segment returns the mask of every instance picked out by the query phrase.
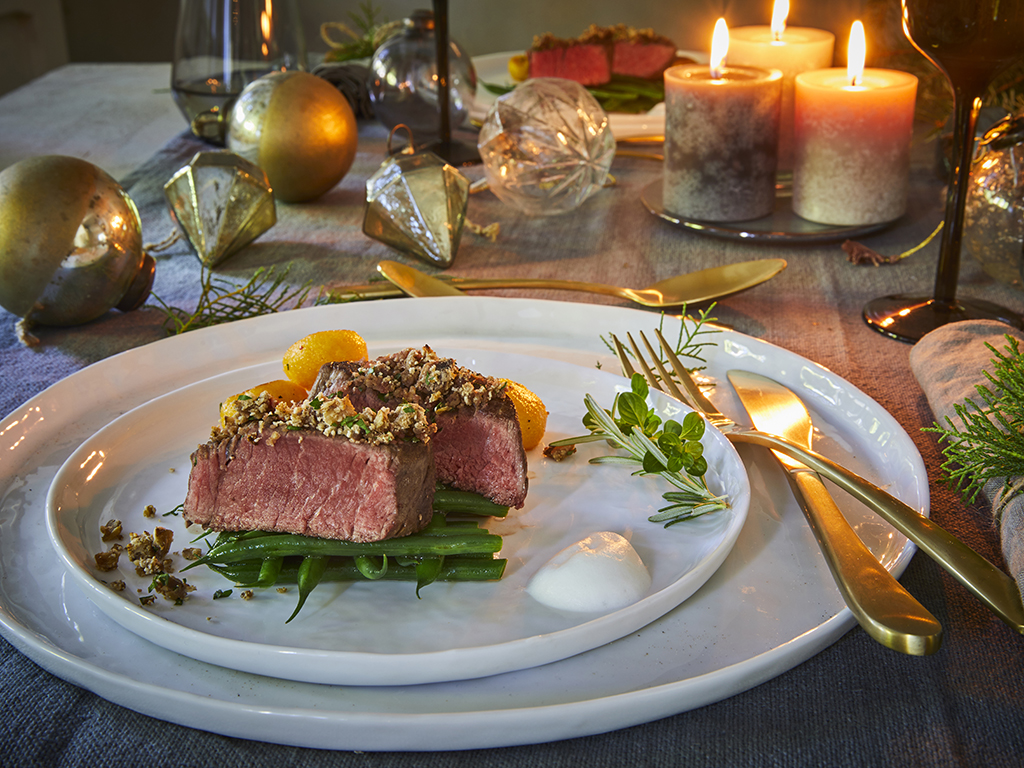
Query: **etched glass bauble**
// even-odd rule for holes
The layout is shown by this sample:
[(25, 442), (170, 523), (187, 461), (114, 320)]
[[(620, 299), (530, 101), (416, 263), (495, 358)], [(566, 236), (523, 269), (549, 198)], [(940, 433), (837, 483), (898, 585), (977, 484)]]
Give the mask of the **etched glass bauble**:
[(964, 249), (980, 262), (986, 273), (1001, 281), (1019, 288), (1024, 288), (1022, 280), (1022, 249), (1024, 245), (1024, 113), (1006, 118), (995, 124), (984, 136), (972, 166), (965, 208)]
[(503, 202), (530, 215), (551, 215), (573, 210), (605, 185), (615, 151), (615, 143), (605, 111), (585, 88), (572, 81), (553, 78), (529, 79), (495, 101), (480, 132), (478, 146), (490, 189)]

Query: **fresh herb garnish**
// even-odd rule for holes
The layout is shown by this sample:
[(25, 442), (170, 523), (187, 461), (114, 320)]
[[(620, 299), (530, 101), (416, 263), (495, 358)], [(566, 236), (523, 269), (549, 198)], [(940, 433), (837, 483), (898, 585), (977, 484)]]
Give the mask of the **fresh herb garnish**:
[(220, 590), (216, 590), (213, 594), (213, 599), (215, 600), (230, 597), (232, 593), (232, 589), (224, 589)]
[(681, 423), (670, 419), (664, 422), (646, 402), (649, 392), (648, 384), (640, 374), (633, 374), (630, 391), (617, 393), (611, 410), (602, 409), (589, 393), (584, 400), (587, 410), (582, 422), (590, 431), (590, 435), (553, 442), (554, 447), (604, 440), (615, 448), (627, 451), (628, 456), (619, 455), (595, 457), (589, 461), (595, 464), (614, 463), (638, 466), (633, 475), (660, 475), (678, 490), (663, 493), (663, 498), (671, 503), (647, 519), (667, 526), (729, 507), (727, 497), (714, 494), (707, 486), (704, 476), (708, 468), (700, 440), (704, 433), (705, 423), (697, 413), (688, 413)]
[(937, 433), (946, 460), (942, 466), (948, 480), (969, 502), (973, 502), (986, 483), (993, 479), (1003, 479), (1006, 483), (1001, 501), (1002, 505), (1022, 490), (1020, 479), (1024, 474), (1024, 361), (1017, 338), (1007, 335), (1008, 344), (1001, 353), (990, 344), (985, 345), (996, 355), (992, 360), (993, 372), (982, 371), (991, 386), (976, 385), (982, 406), (969, 398), (964, 404), (955, 404), (954, 409), (964, 427), (959, 427), (947, 417), (948, 428), (937, 424), (923, 430)]

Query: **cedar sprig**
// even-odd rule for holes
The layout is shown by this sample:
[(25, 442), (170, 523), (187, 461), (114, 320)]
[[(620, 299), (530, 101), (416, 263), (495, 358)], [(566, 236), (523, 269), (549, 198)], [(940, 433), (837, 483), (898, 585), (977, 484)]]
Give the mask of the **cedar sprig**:
[(298, 287), (285, 285), (289, 267), (277, 271), (274, 267), (258, 269), (244, 285), (238, 285), (224, 278), (217, 276), (203, 265), (200, 278), (201, 292), (195, 311), (190, 311), (169, 305), (157, 296), (153, 296), (166, 316), (164, 325), (170, 335), (180, 334), (191, 330), (263, 315), (301, 306), (307, 299), (311, 290), (311, 282)]
[(992, 360), (993, 372), (982, 371), (989, 385), (976, 385), (980, 404), (972, 399), (953, 405), (962, 427), (946, 416), (947, 427), (936, 424), (923, 430), (938, 433), (945, 461), (942, 467), (948, 482), (962, 494), (968, 502), (973, 502), (986, 483), (993, 479), (1003, 479), (1010, 494), (1020, 493), (1019, 487), (1010, 487), (1011, 478), (1024, 475), (1024, 359), (1021, 355), (1019, 340), (1006, 334), (1008, 343), (1002, 352), (989, 344), (985, 344), (995, 356)]

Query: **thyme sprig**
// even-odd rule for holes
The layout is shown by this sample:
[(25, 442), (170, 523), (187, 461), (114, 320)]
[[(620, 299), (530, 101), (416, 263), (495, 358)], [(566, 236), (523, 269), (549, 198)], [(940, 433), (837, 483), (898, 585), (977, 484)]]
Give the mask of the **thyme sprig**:
[(994, 478), (1005, 481), (1005, 491), (1001, 501), (1005, 504), (1010, 497), (1021, 492), (1020, 484), (1012, 484), (1013, 478), (1024, 475), (1024, 361), (1018, 339), (1006, 334), (1008, 344), (1001, 352), (990, 344), (985, 344), (994, 355), (992, 372), (982, 371), (990, 385), (975, 385), (981, 404), (970, 399), (954, 405), (954, 409), (962, 424), (962, 429), (947, 416), (945, 427), (937, 423), (923, 431), (938, 433), (945, 461), (942, 467), (948, 482), (970, 502), (974, 501), (986, 483)]
[(605, 440), (614, 448), (626, 451), (628, 455), (611, 455), (592, 458), (589, 463), (639, 465), (633, 474), (637, 476), (659, 475), (678, 490), (663, 493), (663, 498), (670, 503), (648, 518), (652, 522), (664, 523), (665, 527), (712, 512), (728, 508), (728, 496), (714, 494), (707, 486), (704, 476), (708, 468), (700, 440), (704, 433), (705, 423), (698, 414), (691, 412), (684, 417), (682, 423), (670, 419), (663, 421), (647, 403), (649, 392), (648, 384), (640, 374), (633, 374), (630, 391), (617, 393), (610, 410), (602, 409), (590, 394), (585, 395), (586, 414), (582, 424), (591, 431), (589, 435), (557, 441), (552, 446), (568, 445)]
[(157, 296), (153, 296), (166, 316), (164, 325), (170, 335), (242, 319), (254, 317), (300, 306), (306, 301), (312, 289), (310, 282), (298, 287), (285, 285), (289, 269), (259, 268), (245, 284), (240, 286), (227, 279), (217, 276), (204, 266), (200, 274), (201, 292), (195, 311), (190, 311), (169, 305)]

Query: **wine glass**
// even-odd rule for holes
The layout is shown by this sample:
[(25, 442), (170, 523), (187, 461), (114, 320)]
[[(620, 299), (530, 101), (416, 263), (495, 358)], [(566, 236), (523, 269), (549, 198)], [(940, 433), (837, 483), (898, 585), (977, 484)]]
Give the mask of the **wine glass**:
[[(176, 31), (171, 85), (173, 98), (190, 125), (199, 114), (223, 115), (229, 105), (250, 82), (272, 71), (306, 68), (305, 46), (296, 0), (181, 0)], [(208, 139), (212, 134), (194, 129), (197, 134)]]
[(954, 99), (954, 123), (951, 171), (948, 187), (934, 294), (930, 297), (899, 295), (875, 299), (864, 306), (863, 315), (869, 326), (890, 337), (909, 342), (917, 341), (928, 332), (949, 322), (982, 318), (999, 320), (1023, 328), (1024, 320), (1019, 314), (987, 301), (956, 298), (965, 205), (973, 151), (977, 117), (984, 91), (997, 72), (1024, 53), (1024, 0), (902, 0), (904, 32), (912, 44), (944, 73), (952, 88)]

